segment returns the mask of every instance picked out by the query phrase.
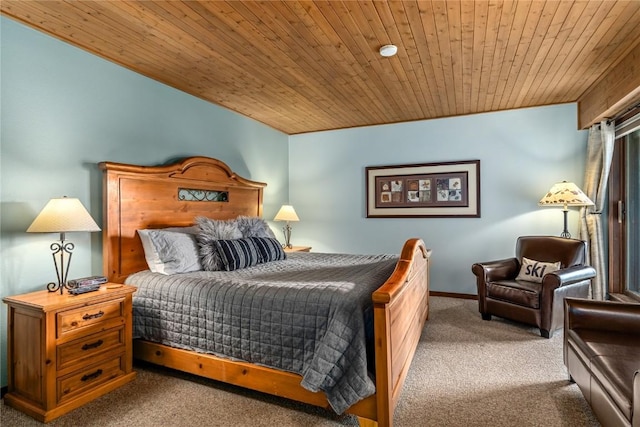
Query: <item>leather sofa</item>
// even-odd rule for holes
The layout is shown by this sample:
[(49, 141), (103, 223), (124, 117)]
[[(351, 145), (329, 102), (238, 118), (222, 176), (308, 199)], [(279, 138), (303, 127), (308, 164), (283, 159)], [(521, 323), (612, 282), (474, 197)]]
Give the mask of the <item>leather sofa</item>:
[(599, 301), (571, 298), (565, 299), (564, 360), (571, 380), (576, 382), (603, 427), (617, 426), (640, 427), (640, 304)]

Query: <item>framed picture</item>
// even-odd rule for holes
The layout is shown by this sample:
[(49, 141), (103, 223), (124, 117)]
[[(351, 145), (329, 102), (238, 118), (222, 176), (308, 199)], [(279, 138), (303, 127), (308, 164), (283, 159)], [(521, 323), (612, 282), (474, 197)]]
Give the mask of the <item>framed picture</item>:
[(419, 164), (366, 167), (367, 218), (428, 217), (480, 217), (480, 160), (465, 161)]

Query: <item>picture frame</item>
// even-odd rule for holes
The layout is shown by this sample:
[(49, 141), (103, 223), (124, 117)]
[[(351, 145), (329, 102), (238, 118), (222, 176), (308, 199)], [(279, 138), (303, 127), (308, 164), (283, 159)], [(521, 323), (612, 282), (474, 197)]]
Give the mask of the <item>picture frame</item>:
[(481, 217), (480, 206), (480, 160), (466, 160), (462, 161), (366, 167), (366, 218), (443, 217), (458, 217), (477, 218)]

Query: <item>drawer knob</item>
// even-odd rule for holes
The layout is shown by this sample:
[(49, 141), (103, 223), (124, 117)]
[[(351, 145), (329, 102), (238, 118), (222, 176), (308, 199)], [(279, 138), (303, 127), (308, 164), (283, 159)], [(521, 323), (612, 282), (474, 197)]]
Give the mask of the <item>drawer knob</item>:
[(103, 344), (103, 340), (99, 340), (93, 343), (89, 343), (85, 344), (82, 346), (82, 350), (86, 351), (87, 350), (96, 348), (102, 345)]
[(81, 381), (85, 382), (96, 378), (100, 376), (103, 372), (102, 369), (99, 369), (94, 372), (93, 373), (84, 375), (81, 379)]
[(87, 320), (96, 319), (101, 317), (105, 314), (104, 313), (102, 310), (97, 313), (91, 314), (86, 314), (83, 316), (83, 320)]

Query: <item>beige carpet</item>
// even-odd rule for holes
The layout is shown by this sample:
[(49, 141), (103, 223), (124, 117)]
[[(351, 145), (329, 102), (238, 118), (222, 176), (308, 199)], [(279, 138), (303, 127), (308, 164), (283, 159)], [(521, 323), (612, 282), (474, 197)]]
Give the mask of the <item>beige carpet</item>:
[[(576, 384), (569, 383), (562, 359), (562, 330), (549, 340), (540, 337), (537, 329), (495, 318), (491, 322), (481, 321), (476, 301), (433, 297), (429, 320), (416, 353), (395, 416), (395, 425), (400, 427), (429, 426), (599, 426)], [(179, 427), (202, 426), (297, 426), (314, 427), (356, 425), (356, 420), (350, 416), (336, 416), (319, 409), (146, 365), (136, 365), (137, 377), (135, 381), (50, 423), (51, 426), (174, 426)], [(33, 426), (42, 424), (2, 404), (0, 422), (2, 426)]]

